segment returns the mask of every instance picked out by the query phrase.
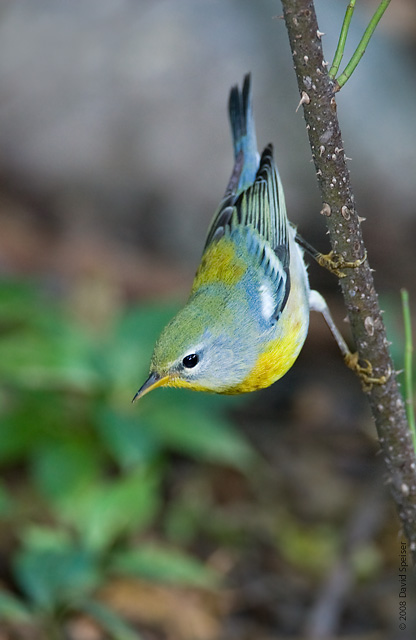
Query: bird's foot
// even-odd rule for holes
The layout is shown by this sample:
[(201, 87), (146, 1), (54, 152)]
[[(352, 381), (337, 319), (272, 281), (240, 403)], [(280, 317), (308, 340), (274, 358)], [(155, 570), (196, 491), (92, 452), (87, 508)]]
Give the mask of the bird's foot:
[(342, 256), (338, 254), (333, 251), (329, 252), (331, 253), (325, 254), (317, 253), (316, 258), (318, 264), (323, 267), (334, 273), (337, 277), (342, 278), (346, 277), (346, 274), (341, 270), (347, 268), (356, 268), (362, 265), (365, 261), (367, 257), (367, 252), (365, 251), (364, 257), (360, 259), (353, 261), (349, 261), (345, 260)]
[(360, 364), (358, 352), (353, 353), (349, 353), (343, 357), (348, 367), (356, 373), (360, 379), (362, 384), (363, 390), (366, 392), (370, 392), (374, 384), (382, 385), (386, 383), (391, 375), (390, 371), (385, 375), (375, 377), (373, 373), (373, 367), (370, 361), (363, 359), (364, 365)]

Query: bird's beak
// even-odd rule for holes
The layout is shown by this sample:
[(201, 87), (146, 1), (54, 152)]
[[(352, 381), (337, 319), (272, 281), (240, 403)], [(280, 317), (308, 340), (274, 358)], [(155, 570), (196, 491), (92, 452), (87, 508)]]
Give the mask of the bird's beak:
[(142, 397), (149, 392), (158, 387), (164, 386), (168, 383), (169, 377), (167, 376), (162, 376), (155, 372), (151, 372), (148, 378), (135, 395), (132, 400), (133, 403), (138, 399)]

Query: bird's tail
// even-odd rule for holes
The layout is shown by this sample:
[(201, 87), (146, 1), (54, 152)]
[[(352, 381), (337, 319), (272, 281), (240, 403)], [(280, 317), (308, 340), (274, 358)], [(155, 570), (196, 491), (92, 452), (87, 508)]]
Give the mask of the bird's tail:
[(241, 161), (241, 153), (243, 157), (243, 166), (239, 177), (237, 191), (245, 188), (254, 182), (260, 159), (257, 149), (255, 126), (252, 106), (251, 83), (251, 77), (248, 73), (244, 78), (243, 86), (241, 92), (237, 85), (231, 89), (229, 99), (229, 114), (232, 132), (235, 159), (236, 163)]

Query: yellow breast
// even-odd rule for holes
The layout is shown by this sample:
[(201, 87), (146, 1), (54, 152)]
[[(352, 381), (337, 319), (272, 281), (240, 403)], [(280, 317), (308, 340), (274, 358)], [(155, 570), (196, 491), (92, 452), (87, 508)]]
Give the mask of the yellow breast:
[(302, 321), (298, 321), (290, 326), (283, 336), (273, 340), (268, 343), (264, 351), (260, 354), (254, 367), (250, 373), (237, 388), (233, 389), (231, 393), (242, 393), (249, 392), (268, 387), (284, 375), (294, 363), (303, 345), (305, 333), (305, 325)]

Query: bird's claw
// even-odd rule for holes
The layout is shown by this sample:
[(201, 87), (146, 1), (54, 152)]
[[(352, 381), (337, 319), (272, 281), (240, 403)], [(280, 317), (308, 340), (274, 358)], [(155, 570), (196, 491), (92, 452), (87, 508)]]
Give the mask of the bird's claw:
[(369, 360), (363, 359), (364, 365), (360, 364), (358, 352), (354, 353), (349, 353), (344, 356), (347, 366), (357, 374), (361, 381), (364, 392), (369, 392), (374, 384), (382, 385), (386, 383), (392, 373), (390, 371), (385, 375), (378, 377), (373, 376), (373, 366)]
[(346, 274), (341, 269), (348, 268), (356, 268), (360, 266), (364, 263), (367, 258), (367, 251), (365, 251), (364, 257), (360, 259), (353, 261), (349, 261), (345, 260), (342, 256), (338, 254), (331, 250), (330, 253), (326, 254), (317, 253), (316, 259), (319, 265), (327, 269), (336, 275), (337, 277), (342, 278), (346, 277)]

